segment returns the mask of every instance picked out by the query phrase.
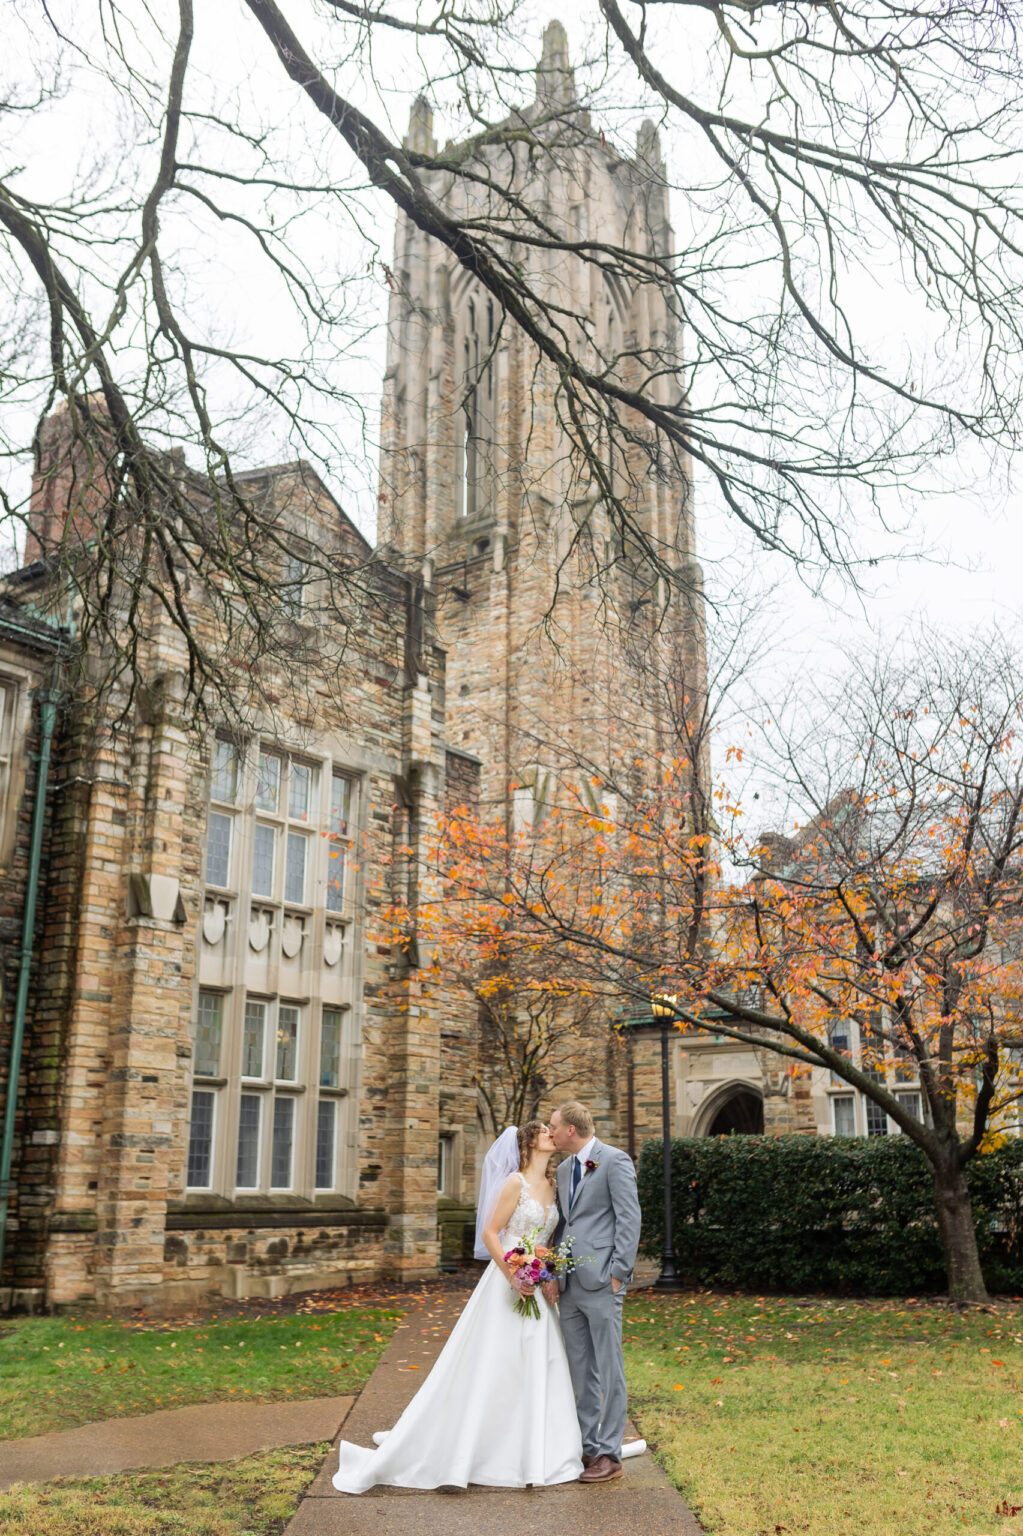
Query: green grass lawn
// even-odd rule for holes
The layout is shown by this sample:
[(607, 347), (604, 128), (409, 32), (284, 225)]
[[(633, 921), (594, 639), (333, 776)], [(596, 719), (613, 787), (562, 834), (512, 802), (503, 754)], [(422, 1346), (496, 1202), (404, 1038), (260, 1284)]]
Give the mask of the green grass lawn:
[(400, 1311), (356, 1307), (331, 1313), (218, 1318), (157, 1324), (114, 1318), (35, 1318), (6, 1320), (0, 1330), (0, 1440), (21, 1437), (91, 1421), (216, 1400), (265, 1400), (341, 1394), (358, 1390), (368, 1377), (400, 1317)]
[(635, 1296), (626, 1304), (625, 1335), (632, 1412), (669, 1473), (711, 1536), (1023, 1536), (1023, 1308), (1002, 1306), (993, 1314), (962, 1314), (915, 1302), (800, 1301), (698, 1294), (674, 1298)]
[(271, 1451), (223, 1465), (188, 1464), (152, 1472), (134, 1472), (96, 1479), (18, 1488), (0, 1494), (0, 1536), (280, 1536), (291, 1517), (304, 1490), (324, 1460), (330, 1445), (325, 1442), (305, 1447)]

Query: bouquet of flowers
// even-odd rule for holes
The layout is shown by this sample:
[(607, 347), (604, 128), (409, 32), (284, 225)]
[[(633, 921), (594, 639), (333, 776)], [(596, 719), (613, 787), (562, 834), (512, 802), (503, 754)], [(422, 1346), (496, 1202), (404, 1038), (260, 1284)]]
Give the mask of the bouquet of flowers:
[(570, 1272), (575, 1266), (570, 1250), (572, 1241), (563, 1242), (556, 1250), (535, 1241), (541, 1228), (537, 1227), (533, 1232), (522, 1237), (520, 1244), (505, 1253), (503, 1260), (515, 1270), (515, 1284), (521, 1291), (513, 1310), (524, 1316), (539, 1320), (540, 1312), (536, 1295), (521, 1293), (522, 1285), (537, 1286)]

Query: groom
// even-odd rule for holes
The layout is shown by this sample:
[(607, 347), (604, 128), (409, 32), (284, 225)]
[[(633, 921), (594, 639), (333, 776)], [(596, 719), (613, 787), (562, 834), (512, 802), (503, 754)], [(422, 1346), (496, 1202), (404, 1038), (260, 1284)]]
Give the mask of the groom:
[(549, 1122), (550, 1136), (563, 1158), (556, 1175), (561, 1218), (553, 1242), (572, 1240), (572, 1254), (578, 1267), (560, 1281), (560, 1315), (582, 1436), (584, 1469), (580, 1481), (588, 1483), (607, 1482), (622, 1475), (621, 1452), (627, 1416), (627, 1396), (622, 1345), (622, 1315), (626, 1284), (631, 1280), (640, 1232), (640, 1215), (634, 1166), (627, 1154), (595, 1139), (593, 1116), (585, 1105), (572, 1101), (555, 1110)]

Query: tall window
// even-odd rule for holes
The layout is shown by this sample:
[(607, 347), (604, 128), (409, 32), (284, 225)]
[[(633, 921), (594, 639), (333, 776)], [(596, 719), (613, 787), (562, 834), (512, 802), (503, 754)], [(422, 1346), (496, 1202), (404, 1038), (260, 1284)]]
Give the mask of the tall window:
[(316, 1156), (315, 1186), (319, 1191), (336, 1188), (339, 1149), (337, 1137), (342, 1099), (347, 1096), (347, 1085), (344, 1080), (343, 1033), (345, 1012), (339, 1008), (327, 1006), (322, 1008), (319, 1044), (319, 1098), (317, 1107)]
[(275, 1077), (278, 1082), (295, 1082), (298, 1074), (298, 1059), (300, 1010), (298, 1006), (281, 1003), (278, 1009), (277, 1048)]
[(203, 1083), (202, 1079), (215, 1080), (220, 1078), (223, 1029), (223, 995), (200, 989), (193, 1029), (193, 1076), (195, 1083), (191, 1100), (191, 1113), (186, 1172), (186, 1181), (189, 1187), (201, 1189), (209, 1188), (212, 1183), (214, 1135), (219, 1088)]
[(341, 1056), (342, 1010), (325, 1006), (322, 1013), (320, 1053), (320, 1063), (319, 1084), (321, 1088), (336, 1089), (341, 1086)]
[(278, 1097), (274, 1101), (273, 1132), (270, 1185), (272, 1189), (290, 1189), (293, 1181), (292, 1172), (293, 1161), (296, 1100), (291, 1097)]
[(239, 1128), (236, 1171), (236, 1184), (239, 1189), (257, 1189), (260, 1184), (260, 1148), (263, 1100), (258, 1094), (242, 1094), (240, 1099)]
[(358, 779), (330, 759), (255, 740), (241, 746), (225, 736), (211, 744), (204, 905), (199, 947), (199, 983), (193, 1019), (192, 1098), (186, 1176), (186, 1188), (234, 1198), (250, 1192), (311, 1196), (318, 1191), (354, 1188), (352, 1070), (354, 1043), (351, 1035), (353, 971), (344, 958), (351, 953), (352, 886), (358, 870), (351, 859), (357, 816)]
[(256, 777), (255, 808), (257, 818), (253, 829), (251, 890), (253, 895), (296, 905), (307, 905), (310, 901), (309, 871), (315, 849), (311, 829), (318, 792), (319, 774), (315, 766), (267, 749), (260, 749)]
[(325, 906), (328, 912), (342, 914), (345, 910), (347, 868), (351, 842), (352, 782), (348, 777), (335, 771), (331, 779), (327, 882)]
[(249, 999), (245, 1002), (241, 1076), (259, 1081), (265, 1077), (265, 1052), (268, 1003), (259, 1000)]
[(465, 307), (460, 356), (463, 423), (462, 444), (462, 514), (471, 517), (489, 510), (493, 491), (493, 471), (492, 454), (497, 416), (495, 353), (499, 323), (493, 300), (469, 297)]
[(328, 1190), (335, 1187), (337, 1103), (330, 1099), (320, 1099), (317, 1108), (317, 1124), (315, 1186), (317, 1190)]
[[(832, 1026), (828, 1032), (828, 1043), (833, 1051), (847, 1057), (850, 1053), (850, 1028), (848, 1023), (844, 1021)], [(845, 1081), (832, 1071), (830, 1078), (832, 1084), (839, 1084)], [(845, 1131), (837, 1134), (847, 1134)]]
[(477, 512), (479, 425), (479, 404), (477, 390), (479, 377), (480, 345), (477, 330), (475, 301), (470, 297), (467, 307), (467, 324), (463, 347), (464, 434), (463, 445), (463, 511), (466, 516), (473, 516)]
[(307, 562), (301, 555), (289, 549), (284, 554), (280, 597), (282, 611), (291, 619), (299, 619), (302, 615), (305, 604), (305, 589), (309, 574)]
[(186, 1180), (189, 1187), (200, 1189), (209, 1188), (211, 1183), (213, 1139), (216, 1096), (213, 1091), (197, 1089), (192, 1093)]
[(888, 1121), (886, 1112), (871, 1099), (865, 1099), (866, 1133), (868, 1137), (888, 1134)]
[(855, 1101), (853, 1095), (841, 1095), (832, 1097), (833, 1129), (835, 1136), (856, 1136), (855, 1111)]
[(218, 994), (207, 991), (200, 991), (199, 996), (194, 1046), (193, 1070), (196, 1077), (219, 1077), (223, 1020), (223, 998)]
[(896, 1098), (902, 1109), (916, 1120), (923, 1123), (922, 1094), (918, 1092), (897, 1092)]
[(210, 798), (211, 804), (207, 828), (207, 844), (205, 877), (207, 885), (223, 888), (232, 886), (232, 869), (239, 781), (239, 753), (235, 743), (219, 738), (213, 744)]
[(446, 1195), (450, 1193), (452, 1183), (453, 1167), (453, 1137), (448, 1134), (442, 1134), (438, 1140), (437, 1171), (437, 1192), (441, 1195)]

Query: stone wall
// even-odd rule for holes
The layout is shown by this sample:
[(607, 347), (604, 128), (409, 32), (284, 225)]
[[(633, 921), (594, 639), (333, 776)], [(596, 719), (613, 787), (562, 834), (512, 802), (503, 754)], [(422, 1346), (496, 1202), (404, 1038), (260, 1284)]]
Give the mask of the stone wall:
[[(420, 586), (379, 561), (305, 466), (279, 466), (248, 482), (249, 492), (274, 497), (352, 568), (351, 607), (302, 643), (323, 659), (302, 671), (265, 670), (247, 708), (248, 730), (296, 745), (329, 738), (359, 778), (362, 817), (351, 879), (357, 989), (352, 1007), (354, 1174), (350, 1196), (230, 1198), (184, 1191), (200, 944), (211, 741), (186, 708), (180, 638), (153, 611), (143, 623), (142, 684), (133, 700), (96, 685), (107, 673), (103, 655), (86, 654), (69, 680), (53, 788), (53, 818), (37, 942), (41, 962), (32, 996), (25, 1110), (45, 1135), (30, 1141), (18, 1171), (21, 1224), (12, 1264), (21, 1283), (43, 1289), (48, 1305), (167, 1306), (204, 1293), (266, 1294), (388, 1273), (409, 1276), (436, 1271), (440, 1249), (437, 1214), (438, 1136), (457, 1136), (461, 1158), (453, 1194), (471, 1198), (474, 1183), (475, 1071), (471, 1048), (472, 1016), (425, 997), (415, 970), (390, 940), (382, 914), (402, 890), (414, 901), (423, 875), (420, 844), (446, 796), (444, 660)], [(48, 602), (45, 571), (35, 567), (19, 579), (18, 601)], [(207, 642), (215, 639), (215, 617), (193, 584), (191, 620)], [(473, 764), (457, 758), (462, 788), (471, 787)], [(53, 475), (40, 514), (52, 521)], [(12, 885), (9, 922), (21, 905)], [(23, 1213), (35, 1210), (32, 1240)]]

